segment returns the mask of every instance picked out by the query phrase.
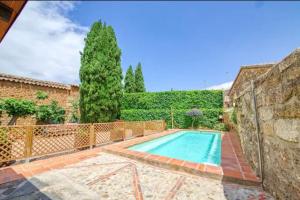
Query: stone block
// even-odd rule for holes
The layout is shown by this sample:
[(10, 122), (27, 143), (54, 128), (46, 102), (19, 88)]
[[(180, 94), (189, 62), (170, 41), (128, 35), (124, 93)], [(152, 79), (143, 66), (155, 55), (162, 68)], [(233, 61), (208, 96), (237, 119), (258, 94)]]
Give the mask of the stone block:
[(265, 135), (269, 135), (267, 136), (274, 135), (274, 124), (272, 120), (270, 120), (266, 122), (263, 122), (261, 126), (261, 130), (264, 136)]
[(274, 129), (275, 133), (279, 138), (289, 142), (299, 142), (300, 132), (300, 119), (279, 119), (274, 122)]
[(279, 104), (274, 106), (274, 117), (278, 119), (279, 118), (300, 118), (300, 102), (296, 96), (293, 96), (289, 101), (284, 104)]
[(293, 64), (284, 71), (284, 75), (286, 76), (283, 76), (283, 79), (288, 81), (295, 80), (300, 78), (300, 63), (295, 63)]
[(270, 106), (264, 106), (266, 107), (261, 107), (258, 111), (259, 115), (259, 119), (265, 121), (269, 120), (273, 118), (273, 114), (274, 112), (272, 107)]

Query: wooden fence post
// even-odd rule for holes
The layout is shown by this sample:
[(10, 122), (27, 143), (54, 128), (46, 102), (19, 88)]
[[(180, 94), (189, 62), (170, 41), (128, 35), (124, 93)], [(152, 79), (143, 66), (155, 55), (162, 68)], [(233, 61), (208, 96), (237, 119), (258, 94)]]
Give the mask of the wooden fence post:
[(91, 124), (90, 126), (89, 133), (90, 149), (92, 149), (95, 144), (95, 135), (94, 128), (94, 124)]
[(144, 120), (143, 122), (143, 136), (145, 136), (146, 126), (146, 122)]
[(31, 155), (32, 157), (32, 153), (33, 137), (33, 128), (32, 126), (28, 126), (27, 129), (25, 141), (25, 152), (26, 162), (29, 162), (30, 160)]
[(173, 110), (171, 106), (171, 122), (172, 130), (174, 127), (174, 121)]
[(122, 131), (123, 129), (122, 133), (123, 141), (125, 141), (126, 137), (126, 126), (125, 122), (122, 122), (123, 127)]

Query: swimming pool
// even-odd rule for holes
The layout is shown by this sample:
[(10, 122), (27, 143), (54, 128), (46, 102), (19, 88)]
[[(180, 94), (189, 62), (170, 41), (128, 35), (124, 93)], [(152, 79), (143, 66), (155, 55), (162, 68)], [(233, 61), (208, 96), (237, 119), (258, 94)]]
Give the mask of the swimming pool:
[(128, 149), (131, 150), (143, 152), (147, 152), (151, 154), (159, 155), (177, 159), (182, 160), (199, 163), (206, 163), (216, 165), (220, 165), (221, 159), (221, 134), (217, 132), (193, 131), (180, 131), (173, 134), (165, 136), (149, 141), (129, 147)]

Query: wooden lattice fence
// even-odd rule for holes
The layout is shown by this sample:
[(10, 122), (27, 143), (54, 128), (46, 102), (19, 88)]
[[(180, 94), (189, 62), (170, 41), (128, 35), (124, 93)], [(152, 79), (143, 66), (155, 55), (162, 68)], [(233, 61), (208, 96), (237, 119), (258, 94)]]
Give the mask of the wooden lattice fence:
[(88, 147), (92, 148), (92, 147), (116, 141), (124, 140), (130, 138), (163, 131), (165, 128), (165, 121), (161, 120), (156, 121), (120, 122), (85, 124), (72, 124), (50, 125), (18, 126), (0, 126), (0, 163), (16, 160), (19, 160), (43, 156), (51, 154), (75, 150), (79, 150)]

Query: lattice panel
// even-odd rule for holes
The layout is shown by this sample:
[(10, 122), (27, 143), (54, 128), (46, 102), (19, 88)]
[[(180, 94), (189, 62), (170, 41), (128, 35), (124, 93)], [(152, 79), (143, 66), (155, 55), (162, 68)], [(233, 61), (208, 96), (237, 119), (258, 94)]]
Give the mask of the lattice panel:
[(98, 123), (94, 124), (94, 132), (96, 140), (96, 144), (101, 144), (108, 143), (110, 140), (111, 131), (113, 130), (113, 124), (111, 123)]
[(77, 132), (75, 134), (75, 138), (74, 147), (77, 148), (85, 147), (89, 146), (89, 142), (90, 140), (89, 136), (90, 130), (91, 125), (89, 124), (79, 124), (81, 125), (77, 125)]
[(132, 134), (132, 136), (140, 136), (144, 135), (144, 122), (140, 121), (142, 122), (125, 122), (125, 127), (127, 131), (128, 129), (131, 130)]
[(61, 152), (87, 146), (89, 145), (89, 125), (48, 125), (46, 126), (35, 126), (33, 130), (33, 137), (32, 156), (44, 155), (52, 153)]
[(164, 121), (146, 121), (144, 122), (145, 124), (145, 130), (159, 131), (163, 131), (164, 129)]
[(134, 137), (143, 135), (148, 132), (158, 132), (164, 130), (164, 121), (149, 121), (145, 122), (141, 121), (139, 122), (114, 122), (108, 123), (86, 124), (74, 124), (48, 125), (26, 126), (4, 126), (0, 127), (0, 162), (10, 161), (11, 160), (24, 159), (27, 157), (33, 157), (46, 155), (70, 150), (79, 149), (97, 144), (104, 144), (113, 141), (124, 140), (127, 133), (131, 133), (129, 135)]
[(113, 131), (112, 129), (110, 137), (111, 141), (123, 140), (125, 136), (125, 122), (114, 122), (113, 125)]
[(26, 133), (27, 129), (24, 127), (11, 126), (13, 127), (0, 127), (0, 162), (13, 160), (26, 158), (25, 157), (25, 145)]

